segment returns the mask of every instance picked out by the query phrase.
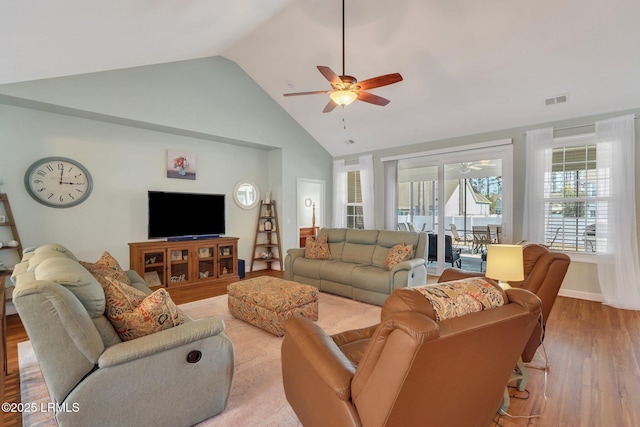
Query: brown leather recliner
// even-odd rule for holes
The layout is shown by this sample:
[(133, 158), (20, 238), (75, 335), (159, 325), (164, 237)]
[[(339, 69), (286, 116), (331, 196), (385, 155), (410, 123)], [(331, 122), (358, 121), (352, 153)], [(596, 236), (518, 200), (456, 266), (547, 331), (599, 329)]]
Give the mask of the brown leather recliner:
[[(522, 354), (523, 362), (530, 362), (541, 343), (544, 332), (544, 323), (548, 318), (570, 263), (570, 257), (562, 253), (549, 251), (547, 247), (533, 243), (524, 243), (523, 248), (524, 280), (518, 282), (512, 281), (508, 282), (512, 287), (526, 289), (536, 294), (542, 300), (542, 320), (535, 328)], [(469, 272), (453, 268), (449, 268), (444, 270), (438, 281), (440, 283), (470, 277), (484, 277), (484, 273)]]
[(282, 373), (286, 397), (304, 427), (323, 426), (474, 426), (485, 427), (489, 425), (501, 403), (506, 385), (521, 352), (537, 321), (541, 308), (541, 300), (530, 292), (520, 289), (511, 289), (506, 292), (506, 300), (503, 306), (438, 322), (429, 317), (434, 308), (417, 289), (405, 288), (394, 291), (382, 307), (381, 324), (331, 337), (319, 326), (308, 319), (299, 317), (288, 319), (285, 323), (286, 332), (282, 345)]

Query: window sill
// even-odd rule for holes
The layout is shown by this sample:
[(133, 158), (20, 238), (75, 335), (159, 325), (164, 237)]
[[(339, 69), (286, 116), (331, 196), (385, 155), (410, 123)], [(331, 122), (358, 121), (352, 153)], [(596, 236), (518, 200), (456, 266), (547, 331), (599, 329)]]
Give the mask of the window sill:
[(558, 251), (565, 254), (569, 256), (570, 257), (572, 262), (586, 263), (590, 263), (594, 264), (598, 262), (597, 261), (596, 253), (584, 253), (568, 252), (564, 252)]

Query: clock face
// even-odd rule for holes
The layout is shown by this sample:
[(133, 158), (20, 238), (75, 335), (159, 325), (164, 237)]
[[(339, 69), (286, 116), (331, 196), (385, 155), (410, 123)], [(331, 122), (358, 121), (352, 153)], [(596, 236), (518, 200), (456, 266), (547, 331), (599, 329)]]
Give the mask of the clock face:
[(85, 200), (90, 195), (92, 188), (92, 177), (86, 168), (74, 160), (61, 157), (48, 157), (35, 162), (30, 166), (25, 175), (25, 187), (33, 199), (49, 207), (64, 208), (77, 205)]

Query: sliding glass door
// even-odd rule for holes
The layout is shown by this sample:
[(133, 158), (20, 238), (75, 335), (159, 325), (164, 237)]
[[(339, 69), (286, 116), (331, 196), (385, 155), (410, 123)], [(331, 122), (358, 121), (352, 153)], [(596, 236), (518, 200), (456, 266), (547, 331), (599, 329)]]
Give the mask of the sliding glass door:
[(440, 274), (445, 267), (460, 267), (466, 270), (483, 271), (486, 266), (482, 256), (488, 243), (510, 242), (512, 228), (511, 219), (512, 148), (511, 144), (489, 149), (450, 153), (443, 153), (399, 160), (397, 174), (397, 229), (423, 231), (434, 235), (429, 238), (428, 267), (430, 274)]

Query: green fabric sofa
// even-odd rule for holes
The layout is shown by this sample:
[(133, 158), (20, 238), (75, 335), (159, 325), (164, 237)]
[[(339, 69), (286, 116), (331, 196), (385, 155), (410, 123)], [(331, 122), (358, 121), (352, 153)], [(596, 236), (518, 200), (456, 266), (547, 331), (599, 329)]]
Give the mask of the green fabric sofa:
[[(26, 249), (21, 263), (16, 265), (11, 279), (15, 285), (13, 301), (33, 347), (55, 409), (55, 418), (59, 426), (190, 426), (222, 412), (226, 406), (234, 374), (234, 351), (231, 341), (224, 332), (225, 326), (222, 319), (213, 317), (194, 321), (184, 315), (185, 323), (146, 336), (123, 342), (105, 315), (105, 295), (101, 286), (68, 249), (56, 244), (48, 244), (35, 249)], [(133, 287), (150, 295), (143, 279), (134, 271), (125, 271)]]
[[(356, 300), (378, 305), (382, 305), (388, 296), (397, 288), (422, 285), (426, 284), (427, 269), (425, 259), (427, 240), (425, 233), (401, 231), (344, 229), (340, 228), (322, 228), (318, 234), (318, 238), (327, 233), (332, 260), (305, 259), (305, 249), (288, 249), (285, 261), (285, 279), (313, 285), (322, 291), (348, 297)], [(400, 263), (391, 270), (384, 268), (384, 261), (390, 248), (401, 242), (413, 245), (413, 257)]]

